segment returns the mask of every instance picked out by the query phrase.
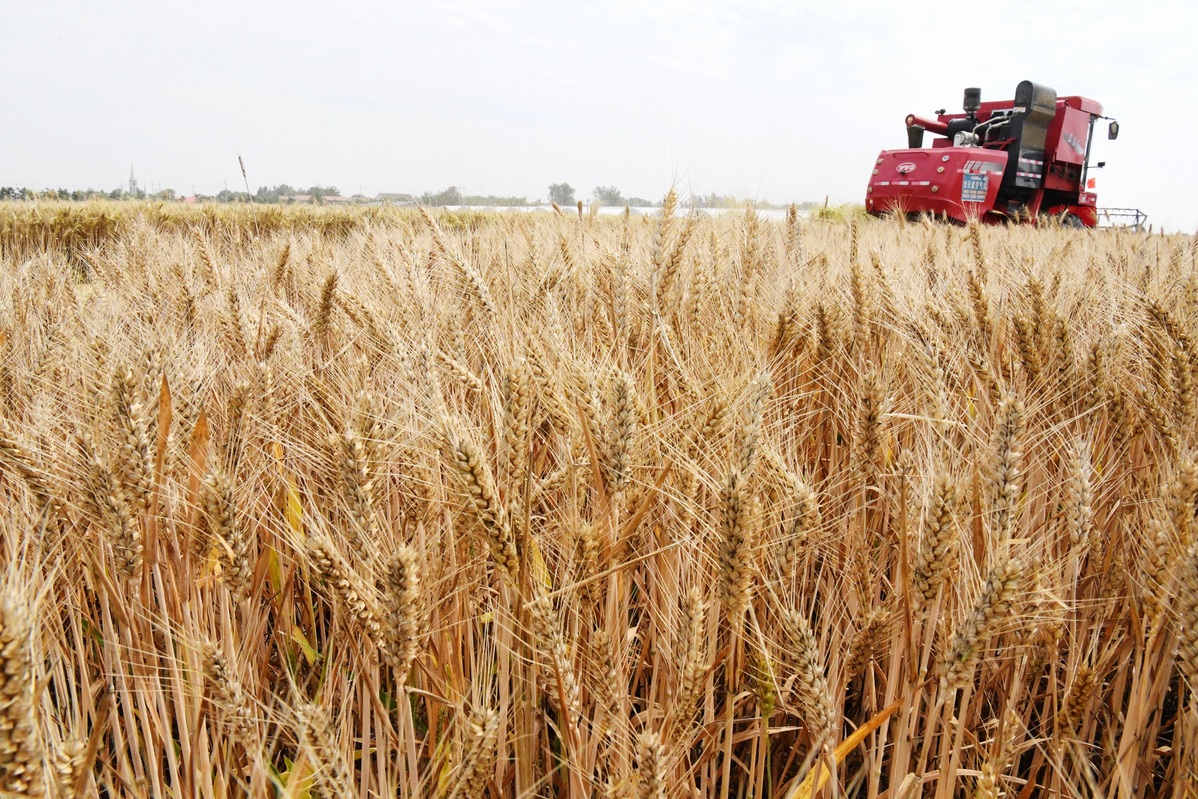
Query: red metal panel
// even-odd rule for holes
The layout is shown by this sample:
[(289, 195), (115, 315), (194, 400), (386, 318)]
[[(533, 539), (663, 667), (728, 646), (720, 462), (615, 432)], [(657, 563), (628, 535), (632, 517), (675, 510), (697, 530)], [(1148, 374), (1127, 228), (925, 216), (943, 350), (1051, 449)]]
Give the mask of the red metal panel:
[(1084, 163), (1091, 117), (1089, 113), (1072, 107), (1058, 105), (1057, 115), (1049, 127), (1045, 157), (1047, 161), (1057, 161), (1070, 164), (1080, 165)]
[(1103, 106), (1095, 100), (1079, 96), (1058, 97), (1058, 105), (1065, 105), (1072, 108), (1078, 109), (1090, 115), (1098, 116), (1102, 116), (1103, 112)]
[(883, 151), (877, 160), (866, 192), (866, 208), (870, 213), (879, 214), (890, 212), (941, 214), (962, 221), (983, 216), (993, 209), (1007, 162), (1006, 152), (975, 148), (945, 147)]

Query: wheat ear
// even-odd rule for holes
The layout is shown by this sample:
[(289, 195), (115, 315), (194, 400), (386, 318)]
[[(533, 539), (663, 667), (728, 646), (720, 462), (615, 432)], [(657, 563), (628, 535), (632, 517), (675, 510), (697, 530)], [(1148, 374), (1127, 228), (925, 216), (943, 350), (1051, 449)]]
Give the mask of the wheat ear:
[(252, 751), (255, 745), (254, 728), (255, 724), (253, 708), (244, 690), (243, 685), (221, 647), (215, 643), (209, 642), (201, 649), (204, 675), (212, 691), (211, 700), (232, 732), (236, 740), (248, 751)]
[(948, 690), (962, 689), (973, 677), (974, 670), (989, 641), (1013, 605), (1015, 597), (1021, 586), (1023, 577), (1023, 565), (1016, 559), (1001, 558), (990, 570), (985, 587), (968, 615), (954, 633), (949, 649), (943, 659), (941, 670), (941, 685)]
[(349, 797), (356, 794), (351, 777), (342, 757), (342, 749), (334, 735), (328, 711), (314, 703), (301, 703), (295, 709), (300, 742), (305, 752), (312, 761), (318, 779), (328, 787), (332, 796)]
[(753, 574), (752, 551), (753, 543), (752, 536), (753, 498), (750, 494), (743, 474), (734, 468), (728, 475), (721, 490), (722, 536), (719, 545), (718, 561), (720, 570), (718, 586), (720, 601), (730, 622), (738, 619), (749, 603)]
[(111, 544), (118, 571), (126, 578), (132, 578), (140, 572), (143, 550), (141, 531), (128, 502), (124, 490), (115, 476), (106, 459), (96, 446), (89, 433), (82, 431), (76, 435), (76, 442), (87, 471), (87, 479), (90, 496), (104, 524), (103, 528)]
[(494, 766), (497, 753), (498, 734), (501, 718), (496, 710), (489, 708), (483, 708), (467, 717), (464, 730), (462, 760), (455, 782), (446, 799), (482, 797), (490, 773)]
[(666, 799), (666, 789), (664, 773), (665, 769), (665, 752), (661, 737), (658, 733), (646, 729), (639, 734), (637, 740), (637, 799)]
[(401, 544), (392, 558), (387, 571), (386, 590), (384, 594), (385, 631), (388, 641), (386, 656), (395, 674), (397, 683), (402, 685), (418, 655), (426, 627), (424, 599), (420, 573), (420, 562), (416, 550), (409, 545)]
[(814, 633), (805, 617), (794, 608), (783, 608), (782, 618), (787, 638), (797, 662), (797, 672), (794, 689), (811, 735), (813, 749), (821, 749), (830, 739), (834, 732), (835, 712), (823, 662)]
[(27, 608), (8, 590), (0, 596), (0, 792), (12, 795), (34, 797), (44, 794), (44, 776), (42, 770), (42, 756), (34, 715), (35, 686), (32, 672), (30, 647), (31, 621)]
[(458, 480), (468, 495), (468, 506), (478, 525), (482, 527), (487, 540), (492, 560), (497, 570), (507, 578), (515, 581), (519, 572), (519, 563), (515, 543), (503, 508), (500, 504), (491, 473), (483, 461), (482, 454), (472, 441), (454, 431), (449, 431), (448, 446)]
[(204, 480), (207, 490), (203, 497), (203, 507), (211, 533), (215, 536), (220, 562), (222, 566), (221, 579), (237, 597), (243, 597), (248, 594), (253, 571), (250, 559), (250, 537), (238, 514), (232, 479), (222, 470), (214, 469)]
[(998, 424), (994, 432), (992, 448), (990, 482), (993, 512), (992, 534), (994, 543), (1002, 545), (1009, 538), (1019, 495), (1022, 457), (1023, 402), (1009, 393), (1000, 402), (998, 409)]
[(925, 610), (935, 599), (945, 578), (953, 566), (956, 549), (956, 534), (954, 515), (957, 499), (956, 485), (948, 473), (942, 471), (936, 476), (930, 503), (926, 511), (923, 527), (923, 535), (912, 576), (914, 598), (919, 610)]
[(581, 692), (561, 624), (548, 597), (542, 596), (529, 603), (528, 607), (533, 624), (533, 631), (538, 649), (549, 655), (560, 693), (565, 705), (562, 709), (567, 714), (567, 723), (572, 724), (578, 719), (581, 712)]

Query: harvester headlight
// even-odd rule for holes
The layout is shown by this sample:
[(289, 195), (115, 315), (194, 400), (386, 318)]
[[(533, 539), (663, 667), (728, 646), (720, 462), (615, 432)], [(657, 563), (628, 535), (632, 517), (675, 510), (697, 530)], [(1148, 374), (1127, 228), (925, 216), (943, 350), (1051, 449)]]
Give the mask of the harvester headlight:
[(938, 193), (939, 191), (939, 186), (933, 185), (931, 188), (932, 193)]
[(941, 166), (937, 168), (937, 173), (943, 173), (945, 170), (946, 169), (942, 166)]
[(874, 169), (872, 173), (873, 175), (877, 175), (879, 174), (879, 170), (878, 169)]

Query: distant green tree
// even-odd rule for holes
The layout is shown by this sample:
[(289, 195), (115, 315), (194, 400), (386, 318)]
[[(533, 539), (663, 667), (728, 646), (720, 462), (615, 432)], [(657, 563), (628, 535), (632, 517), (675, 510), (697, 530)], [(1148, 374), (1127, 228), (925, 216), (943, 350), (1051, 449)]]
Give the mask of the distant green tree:
[(340, 192), (337, 187), (333, 186), (324, 187), (319, 185), (315, 185), (300, 193), (309, 194), (318, 201), (322, 201), (325, 197), (332, 196), (339, 196)]
[(593, 196), (596, 202), (604, 206), (620, 206), (626, 203), (619, 189), (613, 186), (598, 186), (593, 191)]
[(575, 189), (567, 183), (558, 183), (549, 185), (549, 201), (560, 206), (571, 206), (576, 203), (575, 194)]
[(431, 192), (425, 192), (420, 198), (421, 204), (431, 206), (459, 206), (464, 204), (463, 200), (463, 196), (460, 190), (457, 186), (451, 186), (440, 192), (435, 193)]
[(261, 186), (254, 195), (254, 202), (261, 203), (266, 203), (293, 202), (290, 198), (293, 196), (304, 193), (287, 184), (278, 184), (272, 187)]
[(467, 195), (462, 198), (461, 205), (474, 206), (528, 206), (529, 202), (526, 197), (486, 195)]

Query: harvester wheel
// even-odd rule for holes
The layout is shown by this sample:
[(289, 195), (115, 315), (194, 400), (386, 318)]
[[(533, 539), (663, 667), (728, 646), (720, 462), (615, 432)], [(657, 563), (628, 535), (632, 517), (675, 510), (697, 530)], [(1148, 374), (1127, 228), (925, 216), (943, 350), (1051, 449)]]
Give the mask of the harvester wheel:
[(1086, 227), (1081, 218), (1072, 213), (1066, 212), (1067, 213), (1040, 214), (1037, 220), (1037, 227), (1046, 228), (1080, 229)]

